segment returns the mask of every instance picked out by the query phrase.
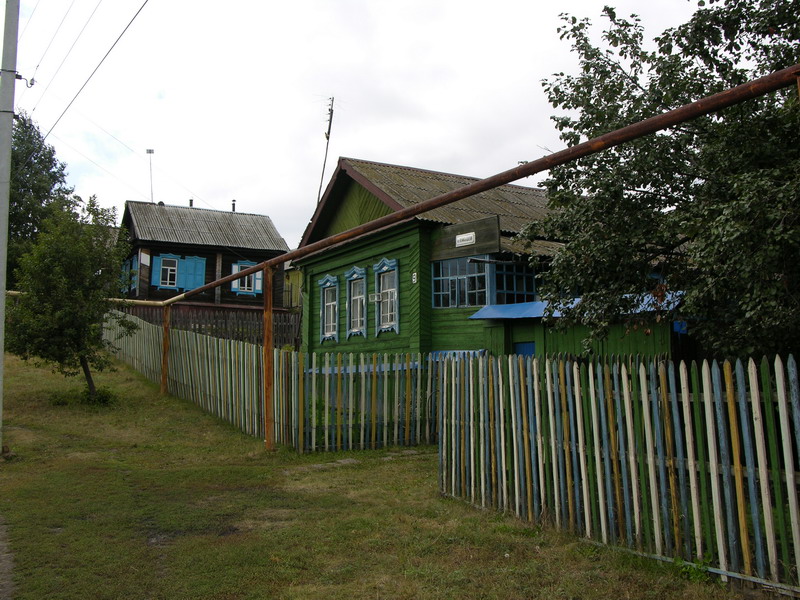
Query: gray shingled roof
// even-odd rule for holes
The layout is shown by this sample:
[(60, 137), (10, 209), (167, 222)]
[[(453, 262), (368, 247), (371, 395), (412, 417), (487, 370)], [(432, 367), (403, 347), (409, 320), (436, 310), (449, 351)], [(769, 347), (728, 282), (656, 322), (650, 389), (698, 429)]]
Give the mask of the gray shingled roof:
[[(548, 210), (545, 190), (514, 185), (504, 185), (423, 214), (416, 218), (450, 224), (467, 222), (499, 214), (501, 231), (517, 234), (530, 222), (544, 218)], [(414, 205), (437, 196), (466, 186), (480, 179), (475, 178), (387, 164), (345, 158), (341, 160), (351, 168), (344, 167), (349, 173), (352, 168), (403, 208)]]
[(133, 201), (127, 201), (122, 222), (127, 225), (132, 235), (143, 241), (201, 245), (222, 247), (288, 251), (288, 246), (267, 215), (230, 212)]

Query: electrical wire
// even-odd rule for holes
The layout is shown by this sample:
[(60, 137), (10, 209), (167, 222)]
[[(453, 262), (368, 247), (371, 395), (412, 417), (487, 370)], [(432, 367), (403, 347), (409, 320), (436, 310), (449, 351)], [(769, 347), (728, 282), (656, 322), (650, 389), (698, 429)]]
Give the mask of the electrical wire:
[(57, 140), (61, 144), (69, 148), (74, 152), (78, 154), (101, 170), (129, 188), (131, 190), (143, 198), (150, 198), (147, 194), (143, 192), (110, 171), (64, 140), (53, 134), (53, 138)]
[(41, 102), (69, 56), (94, 16), (100, 5), (102, 4), (103, 0), (99, 0), (97, 4), (75, 39), (59, 65), (31, 111), (32, 115)]
[(144, 8), (149, 1), (150, 0), (144, 0), (144, 2), (109, 49), (78, 91), (58, 118), (45, 135), (43, 140), (46, 140), (49, 135), (57, 125), (78, 97), (82, 92), (121, 39)]
[(66, 12), (62, 18), (56, 30), (51, 37), (50, 41), (38, 62), (34, 70), (34, 73), (31, 79), (35, 79), (36, 72), (38, 72), (38, 69), (47, 54), (59, 32), (74, 5), (76, 0), (73, 0)]
[(42, 0), (38, 0), (32, 11), (22, 31), (19, 36), (18, 41), (19, 43), (22, 39), (26, 31), (32, 20), (41, 1)]

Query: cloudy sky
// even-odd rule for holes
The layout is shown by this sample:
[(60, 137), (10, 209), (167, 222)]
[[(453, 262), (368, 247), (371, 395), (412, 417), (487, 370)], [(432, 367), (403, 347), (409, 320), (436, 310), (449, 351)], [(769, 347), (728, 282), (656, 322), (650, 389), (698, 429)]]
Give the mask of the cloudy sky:
[[(186, 206), (192, 197), (197, 207), (229, 210), (233, 198), (239, 211), (270, 215), (291, 248), (296, 246), (314, 209), (321, 180), (330, 97), (335, 98), (332, 133), (324, 182), (326, 186), (340, 155), (484, 178), (563, 147), (548, 117), (552, 114), (540, 82), (556, 71), (576, 71), (576, 60), (557, 33), (560, 12), (589, 17), (599, 24), (603, 4), (614, 4), (619, 14), (639, 13), (650, 37), (687, 19), (696, 4), (689, 0), (298, 0), (283, 2), (248, 0), (22, 0), (17, 72), (35, 85), (17, 84), (15, 109), (29, 112), (68, 167), (69, 181), (81, 197), (96, 195), (102, 205), (122, 209), (127, 199), (158, 201)], [(518, 184), (535, 185), (540, 179), (528, 178)]]

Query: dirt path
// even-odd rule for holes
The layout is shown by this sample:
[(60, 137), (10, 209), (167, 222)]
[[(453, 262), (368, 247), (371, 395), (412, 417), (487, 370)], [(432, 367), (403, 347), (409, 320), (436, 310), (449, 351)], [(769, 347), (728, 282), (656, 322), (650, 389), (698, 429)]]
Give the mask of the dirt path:
[(13, 563), (13, 557), (8, 546), (8, 541), (5, 521), (0, 516), (0, 600), (12, 600), (14, 595), (14, 587), (12, 579)]

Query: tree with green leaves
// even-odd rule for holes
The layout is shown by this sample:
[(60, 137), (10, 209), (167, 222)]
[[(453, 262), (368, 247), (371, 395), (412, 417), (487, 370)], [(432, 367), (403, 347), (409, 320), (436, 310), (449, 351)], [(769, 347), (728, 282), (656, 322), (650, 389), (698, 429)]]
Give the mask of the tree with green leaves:
[(103, 339), (104, 318), (118, 319), (129, 333), (135, 327), (125, 317), (111, 311), (119, 307), (108, 299), (117, 297), (121, 286), (120, 267), (127, 253), (126, 243), (115, 226), (115, 210), (100, 208), (95, 199), (91, 198), (84, 204), (78, 198), (74, 209), (55, 212), (43, 222), (42, 229), (29, 252), (21, 258), (17, 275), (21, 294), (9, 306), (6, 344), (8, 350), (26, 359), (34, 358), (53, 365), (56, 370), (70, 377), (83, 372), (91, 399), (97, 393), (91, 369), (101, 370), (109, 365), (108, 342)]
[[(708, 351), (726, 356), (797, 349), (800, 330), (800, 106), (797, 89), (791, 88), (758, 98), (553, 169), (545, 183), (554, 212), (543, 222), (530, 225), (525, 235), (564, 241), (564, 246), (544, 276), (543, 289), (551, 309), (562, 312), (561, 324), (580, 322), (589, 326), (594, 336), (603, 336), (611, 322), (629, 319), (643, 303), (655, 308), (656, 318), (687, 318), (693, 332)], [(553, 118), (564, 142), (573, 145), (800, 62), (800, 23), (797, 0), (712, 0), (707, 7), (703, 1), (689, 21), (645, 43), (642, 24), (636, 16), (621, 18), (608, 6), (602, 11), (607, 23), (600, 45), (593, 42), (590, 20), (564, 15), (560, 36), (570, 42), (581, 67), (576, 75), (560, 73), (542, 82), (553, 106), (563, 112)], [(680, 306), (667, 301), (673, 292), (681, 298)]]
[(8, 283), (9, 290), (16, 287), (15, 273), (22, 255), (29, 251), (44, 221), (52, 211), (63, 209), (70, 201), (73, 190), (66, 182), (66, 165), (57, 159), (55, 149), (47, 143), (35, 122), (25, 112), (15, 115), (12, 137), (12, 147), (9, 210)]

